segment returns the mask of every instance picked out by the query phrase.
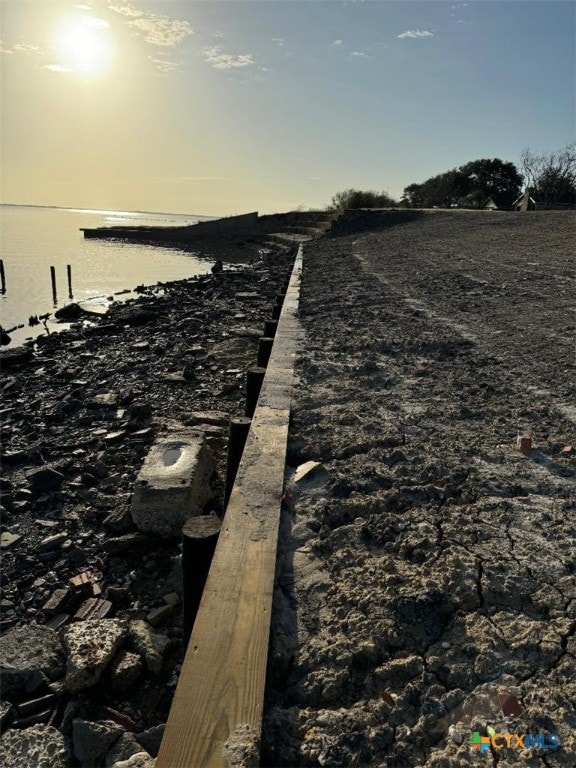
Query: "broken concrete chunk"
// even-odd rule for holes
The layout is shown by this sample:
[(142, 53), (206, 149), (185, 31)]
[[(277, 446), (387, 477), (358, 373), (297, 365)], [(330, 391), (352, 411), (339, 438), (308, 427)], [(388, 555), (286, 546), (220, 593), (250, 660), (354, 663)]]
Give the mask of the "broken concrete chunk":
[(66, 672), (66, 687), (68, 691), (74, 693), (90, 687), (100, 679), (102, 673), (112, 660), (126, 634), (126, 627), (119, 619), (101, 619), (100, 620), (82, 621), (68, 627), (63, 631), (63, 643), (68, 654)]
[(164, 635), (157, 633), (144, 620), (137, 620), (130, 623), (129, 632), (129, 643), (132, 649), (143, 657), (146, 665), (149, 670), (156, 674), (161, 671), (163, 663), (163, 657), (171, 645), (170, 639)]
[(165, 730), (165, 724), (160, 724), (135, 735), (144, 750), (148, 752), (151, 756), (156, 757), (158, 754)]
[(123, 691), (127, 689), (139, 678), (142, 671), (142, 661), (139, 655), (122, 650), (115, 658), (110, 667), (110, 677), (112, 689), (116, 691)]
[(209, 482), (215, 466), (213, 458), (203, 436), (188, 430), (182, 430), (159, 440), (153, 445), (145, 460), (138, 477), (132, 501), (132, 519), (140, 530), (165, 537), (180, 536), (183, 524), (188, 518), (200, 514), (204, 506), (213, 495)]
[(0, 740), (0, 764), (5, 768), (22, 768), (27, 765), (36, 768), (69, 768), (72, 764), (72, 759), (64, 737), (56, 728), (44, 725), (37, 725), (23, 730), (15, 729), (7, 731)]
[(127, 760), (134, 755), (142, 752), (143, 748), (134, 735), (129, 732), (125, 732), (113, 745), (108, 752), (104, 762), (105, 768), (109, 768), (116, 763)]
[(101, 764), (111, 747), (122, 735), (123, 729), (115, 723), (109, 722), (93, 722), (80, 719), (74, 719), (72, 727), (72, 735), (74, 756), (78, 759), (81, 765), (87, 768)]
[(14, 629), (0, 637), (0, 685), (3, 697), (9, 699), (15, 695), (32, 692), (48, 680), (55, 680), (63, 673), (64, 667), (61, 643), (56, 632), (48, 627), (36, 625), (30, 625)]
[(154, 768), (156, 761), (146, 752), (138, 752), (130, 757), (129, 759), (120, 761), (113, 764), (111, 768)]

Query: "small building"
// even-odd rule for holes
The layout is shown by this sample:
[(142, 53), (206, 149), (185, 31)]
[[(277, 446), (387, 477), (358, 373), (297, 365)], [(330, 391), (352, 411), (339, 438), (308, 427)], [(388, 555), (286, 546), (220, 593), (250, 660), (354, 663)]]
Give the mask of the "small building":
[(501, 194), (493, 194), (487, 198), (481, 206), (482, 210), (501, 210), (510, 211), (515, 210), (514, 207), (515, 202), (511, 195)]

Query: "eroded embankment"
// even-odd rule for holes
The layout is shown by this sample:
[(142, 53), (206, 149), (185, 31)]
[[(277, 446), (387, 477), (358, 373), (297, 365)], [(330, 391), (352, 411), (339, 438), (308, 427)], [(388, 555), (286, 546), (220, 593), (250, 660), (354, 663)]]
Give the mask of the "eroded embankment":
[[(301, 379), (296, 395), (289, 458), (293, 467), (307, 460), (321, 461), (324, 468), (292, 488), (292, 509), (284, 512), (264, 737), (264, 765), (293, 766), (461, 766), (487, 763), (560, 766), (576, 765), (575, 502), (574, 415), (570, 408), (572, 349), (569, 340), (567, 307), (573, 293), (571, 274), (574, 217), (570, 214), (505, 215), (432, 214), (387, 230), (385, 218), (372, 215), (369, 233), (329, 238), (306, 245), (301, 310), (307, 343), (297, 366)], [(475, 731), (486, 736), (489, 727), (500, 733), (559, 735), (561, 748), (521, 750), (511, 746), (482, 755), (467, 744)], [(531, 431), (535, 449), (526, 457), (516, 447), (517, 432)]]

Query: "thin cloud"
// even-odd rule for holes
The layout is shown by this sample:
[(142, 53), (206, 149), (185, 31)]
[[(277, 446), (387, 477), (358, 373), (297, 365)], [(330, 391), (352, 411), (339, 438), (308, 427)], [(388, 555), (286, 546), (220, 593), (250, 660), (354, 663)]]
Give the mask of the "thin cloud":
[(360, 51), (351, 51), (350, 54), (350, 56), (357, 57), (368, 57), (368, 54), (364, 52)]
[(332, 44), (334, 46), (340, 46), (342, 45), (344, 41), (340, 39), (336, 39), (338, 40), (334, 40)]
[(156, 68), (160, 73), (165, 74), (174, 71), (178, 69), (178, 64), (172, 61), (156, 58), (149, 56), (149, 60), (154, 64)]
[(207, 46), (202, 49), (203, 60), (214, 68), (221, 70), (227, 70), (240, 69), (251, 66), (256, 64), (252, 54), (228, 54), (223, 52), (221, 44), (214, 46)]
[(433, 37), (434, 33), (426, 30), (408, 30), (396, 36), (400, 39), (413, 39)]
[(175, 46), (188, 36), (195, 33), (189, 22), (174, 20), (150, 14), (145, 17), (137, 18), (128, 22), (129, 26), (136, 29), (142, 33), (145, 41), (157, 46)]
[(43, 50), (37, 46), (25, 43), (17, 43), (11, 48), (6, 48), (0, 41), (0, 53), (4, 53), (10, 55), (19, 53), (27, 55), (39, 55), (43, 54)]
[(145, 41), (153, 45), (169, 47), (177, 45), (189, 35), (195, 34), (194, 28), (187, 22), (148, 12), (141, 11), (129, 3), (113, 1), (109, 5), (109, 9), (127, 18), (126, 24), (143, 37)]
[(109, 9), (115, 12), (128, 17), (138, 17), (143, 15), (143, 12), (137, 9), (129, 3), (125, 2), (109, 2)]
[(279, 47), (283, 47), (285, 44), (284, 38), (271, 38), (271, 42), (272, 42), (279, 46)]
[(44, 65), (40, 68), (51, 71), (61, 73), (71, 73), (75, 71), (73, 69), (64, 65), (54, 64), (50, 64), (48, 65)]

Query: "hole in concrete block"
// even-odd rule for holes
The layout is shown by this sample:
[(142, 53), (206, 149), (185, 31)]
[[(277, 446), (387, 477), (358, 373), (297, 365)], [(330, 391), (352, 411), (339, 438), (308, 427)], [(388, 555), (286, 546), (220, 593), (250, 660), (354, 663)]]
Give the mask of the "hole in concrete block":
[(162, 459), (164, 466), (172, 466), (178, 462), (182, 455), (182, 450), (180, 446), (172, 445), (167, 447), (162, 455)]

